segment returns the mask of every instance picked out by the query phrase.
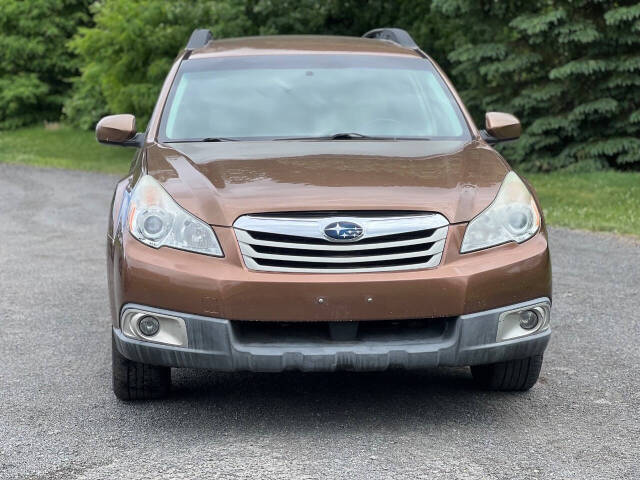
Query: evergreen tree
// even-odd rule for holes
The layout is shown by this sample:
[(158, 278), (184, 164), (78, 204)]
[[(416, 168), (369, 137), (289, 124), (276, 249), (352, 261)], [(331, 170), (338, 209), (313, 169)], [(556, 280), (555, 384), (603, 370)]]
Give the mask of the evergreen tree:
[(498, 2), (477, 2), (473, 0), (434, 0), (434, 8), (452, 20), (461, 34), (458, 44), (449, 57), (455, 66), (453, 73), (463, 88), (461, 93), (479, 122), (484, 111), (495, 110), (512, 112), (520, 117), (525, 130), (520, 141), (502, 147), (507, 159), (525, 168), (544, 171), (561, 168), (577, 169), (596, 169), (611, 166), (640, 169), (640, 3), (594, 0), (562, 0)]

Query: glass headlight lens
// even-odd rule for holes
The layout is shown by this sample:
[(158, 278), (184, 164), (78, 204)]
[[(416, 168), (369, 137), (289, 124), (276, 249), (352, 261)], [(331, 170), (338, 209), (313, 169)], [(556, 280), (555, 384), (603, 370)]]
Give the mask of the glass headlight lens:
[(467, 227), (462, 244), (461, 253), (469, 252), (494, 246), (513, 241), (520, 243), (530, 238), (537, 233), (540, 227), (541, 219), (533, 197), (525, 185), (515, 172), (509, 172), (506, 176), (495, 199), (491, 205), (471, 221)]
[(138, 182), (133, 191), (129, 207), (129, 228), (132, 235), (142, 242), (152, 247), (157, 248), (164, 246), (215, 256), (223, 256), (223, 252), (211, 227), (179, 206), (157, 181), (148, 175), (144, 175)]

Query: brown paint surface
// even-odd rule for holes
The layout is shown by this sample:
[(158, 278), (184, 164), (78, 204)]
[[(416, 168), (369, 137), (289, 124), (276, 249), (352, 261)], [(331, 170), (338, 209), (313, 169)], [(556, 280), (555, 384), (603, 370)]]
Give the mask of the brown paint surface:
[(520, 137), (522, 129), (521, 124), (517, 117), (508, 113), (496, 112), (486, 112), (485, 119), (486, 129), (489, 134), (499, 139), (514, 139)]
[(199, 58), (217, 56), (273, 55), (292, 54), (307, 54), (311, 53), (324, 54), (371, 54), (388, 55), (419, 56), (419, 54), (413, 50), (402, 47), (391, 42), (354, 37), (310, 35), (284, 35), (280, 36), (264, 36), (224, 39), (211, 42), (205, 47), (194, 51), (190, 57)]
[[(115, 304), (120, 307), (126, 303), (136, 303), (212, 317), (209, 306), (214, 300), (219, 318), (261, 321), (328, 321), (414, 319), (460, 315), (486, 310), (541, 297), (551, 297), (551, 274), (546, 232), (542, 232), (521, 245), (507, 244), (467, 255), (458, 253), (466, 225), (451, 226), (441, 266), (431, 269), (397, 272), (334, 274), (275, 273), (248, 271), (243, 265), (237, 242), (231, 228), (214, 228), (226, 255), (223, 259), (194, 254), (164, 247), (156, 250), (143, 245), (128, 233), (124, 233), (124, 249), (118, 249), (112, 266), (118, 278), (113, 284)], [(321, 305), (317, 300), (320, 296), (326, 300)], [(373, 297), (373, 302), (367, 302), (366, 297)]]
[(478, 142), (434, 141), (350, 141), (282, 141), (172, 144), (168, 146), (153, 145), (148, 150), (147, 163), (148, 173), (156, 177), (179, 204), (200, 218), (213, 225), (230, 226), (240, 215), (263, 212), (348, 210), (407, 210), (440, 212), (452, 223), (468, 221), (488, 206), (495, 196), (504, 177), (510, 169), (492, 149)]
[(99, 142), (108, 143), (121, 143), (132, 138), (136, 133), (136, 123), (135, 116), (130, 114), (120, 114), (103, 117), (96, 126), (96, 138)]

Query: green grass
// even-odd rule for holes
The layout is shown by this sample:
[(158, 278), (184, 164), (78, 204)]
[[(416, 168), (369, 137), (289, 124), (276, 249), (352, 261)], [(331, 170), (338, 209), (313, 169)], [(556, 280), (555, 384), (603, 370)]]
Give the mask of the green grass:
[(19, 129), (14, 131), (0, 131), (0, 162), (9, 163), (16, 163), (49, 167), (74, 169), (123, 174), (127, 172), (134, 153), (134, 149), (114, 146), (107, 146), (97, 143), (94, 132), (81, 131), (63, 126), (56, 130), (46, 130), (42, 126)]
[(640, 236), (640, 173), (606, 171), (602, 172), (571, 174), (566, 173), (536, 174), (525, 175), (534, 186), (539, 196), (548, 224), (578, 229), (582, 229)]
[[(627, 173), (609, 171), (577, 174), (558, 173), (525, 175), (537, 189), (547, 221), (551, 225), (640, 236), (640, 173)], [(42, 127), (32, 127), (9, 132), (0, 131), (0, 162), (4, 162), (122, 174), (127, 173), (134, 149), (101, 145), (96, 142), (93, 132), (86, 132), (64, 127), (54, 130), (46, 130)]]

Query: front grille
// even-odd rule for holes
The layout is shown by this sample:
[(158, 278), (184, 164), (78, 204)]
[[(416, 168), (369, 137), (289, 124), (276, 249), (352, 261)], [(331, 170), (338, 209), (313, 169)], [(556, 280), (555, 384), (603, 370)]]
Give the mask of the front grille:
[[(323, 216), (313, 213), (306, 217), (300, 215), (288, 217), (281, 216), (251, 215), (240, 217), (233, 225), (246, 266), (251, 270), (285, 272), (343, 273), (404, 270), (430, 268), (436, 267), (440, 262), (448, 229), (448, 222), (441, 214), (413, 214), (402, 215), (395, 212), (392, 216)], [(325, 235), (324, 228), (335, 223), (339, 225), (355, 223), (362, 227), (362, 237), (352, 241), (339, 241)]]

